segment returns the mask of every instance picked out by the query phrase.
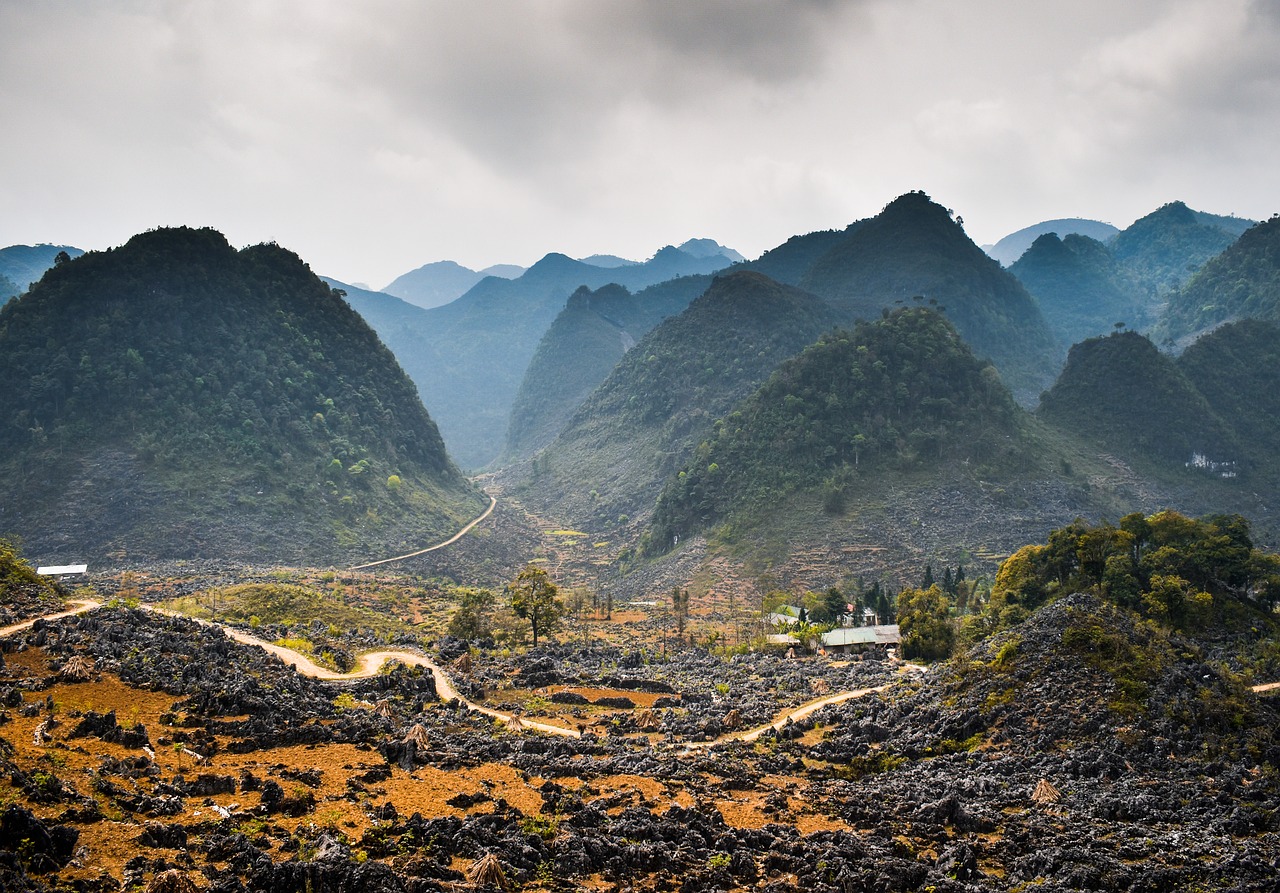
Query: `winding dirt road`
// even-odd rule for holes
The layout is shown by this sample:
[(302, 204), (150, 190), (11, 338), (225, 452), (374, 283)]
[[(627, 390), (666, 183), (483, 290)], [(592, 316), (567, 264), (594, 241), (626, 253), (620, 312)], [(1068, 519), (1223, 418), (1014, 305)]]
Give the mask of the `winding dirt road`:
[(419, 556), (448, 546), (459, 540), (490, 515), (496, 506), (496, 497), (490, 496), (491, 502), (484, 512), (465, 526), (452, 537), (440, 543), (414, 552), (353, 566), (349, 570), (362, 570)]
[[(564, 737), (582, 737), (578, 730), (540, 722), (488, 708), (467, 699), (460, 694), (453, 680), (438, 664), (420, 653), (398, 650), (376, 651), (360, 655), (358, 668), (348, 673), (340, 673), (320, 666), (298, 651), (274, 644), (224, 624), (196, 619), (198, 623), (217, 627), (236, 642), (260, 648), (275, 656), (300, 675), (321, 680), (338, 682), (358, 680), (373, 677), (388, 663), (397, 662), (430, 670), (435, 679), (437, 694), (442, 701), (456, 700), (469, 710), (489, 717), (509, 726)], [(690, 753), (737, 741), (751, 743), (770, 730), (781, 730), (787, 723), (798, 721), (827, 706), (883, 692), (896, 683), (834, 693), (782, 711), (770, 722), (748, 729), (726, 733), (710, 741), (683, 743), (681, 753)], [(38, 620), (53, 620), (91, 611), (102, 606), (98, 601), (80, 600), (72, 603), (76, 607), (0, 628), (0, 639), (31, 628)], [(1280, 689), (1280, 681), (1252, 686), (1252, 692), (1262, 693)], [(141, 606), (145, 611), (176, 617), (188, 616), (150, 606)], [(928, 668), (904, 662), (900, 673), (923, 672)]]

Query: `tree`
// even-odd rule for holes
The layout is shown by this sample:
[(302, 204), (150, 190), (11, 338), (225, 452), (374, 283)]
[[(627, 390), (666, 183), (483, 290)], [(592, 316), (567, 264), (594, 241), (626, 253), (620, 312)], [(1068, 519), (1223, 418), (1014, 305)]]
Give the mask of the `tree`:
[(897, 618), (900, 629), (904, 656), (921, 658), (925, 660), (943, 658), (950, 654), (955, 640), (955, 632), (950, 619), (948, 601), (945, 594), (938, 585), (934, 584), (927, 589), (905, 589), (897, 597)]
[(508, 587), (512, 608), (519, 617), (530, 622), (533, 639), (533, 647), (537, 648), (539, 632), (545, 633), (554, 629), (564, 611), (558, 595), (558, 589), (550, 580), (545, 570), (529, 564)]
[(452, 616), (447, 630), (449, 635), (466, 640), (473, 640), (489, 636), (492, 631), (491, 617), (496, 601), (493, 592), (487, 589), (477, 589), (470, 588), (460, 590), (459, 605)]
[(678, 587), (674, 587), (671, 594), (673, 611), (676, 618), (677, 628), (679, 633), (684, 633), (689, 614), (689, 593), (687, 589), (683, 590)]

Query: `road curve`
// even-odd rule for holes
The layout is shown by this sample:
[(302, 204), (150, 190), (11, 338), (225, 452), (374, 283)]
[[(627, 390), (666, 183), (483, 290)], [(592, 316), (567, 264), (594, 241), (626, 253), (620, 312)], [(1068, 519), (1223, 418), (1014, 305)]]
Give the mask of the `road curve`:
[(81, 599), (68, 602), (75, 606), (69, 609), (30, 619), (4, 627), (0, 627), (0, 639), (29, 629), (39, 620), (47, 620), (51, 621), (65, 617), (87, 612), (102, 606), (97, 601)]
[[(470, 710), (511, 726), (563, 737), (582, 737), (577, 730), (516, 716), (476, 704), (461, 695), (452, 679), (438, 664), (420, 653), (398, 650), (377, 651), (361, 654), (357, 669), (347, 673), (340, 673), (317, 665), (308, 657), (295, 650), (277, 645), (224, 624), (196, 619), (198, 623), (218, 627), (230, 638), (240, 643), (261, 648), (279, 659), (301, 675), (321, 680), (338, 682), (358, 680), (373, 677), (388, 663), (399, 662), (409, 666), (420, 666), (430, 671), (435, 678), (437, 695), (443, 701), (456, 700)], [(726, 733), (708, 742), (686, 742), (680, 752), (686, 754), (734, 742), (751, 743), (770, 730), (780, 730), (789, 722), (798, 721), (827, 706), (882, 692), (892, 687), (893, 683), (878, 686), (834, 693), (783, 711), (772, 721), (750, 729)], [(72, 608), (0, 628), (0, 639), (31, 628), (38, 620), (53, 620), (98, 609), (102, 604), (91, 600), (77, 600)], [(1280, 689), (1280, 681), (1251, 686), (1254, 693), (1262, 693)], [(168, 616), (187, 617), (178, 613), (143, 605), (144, 610)], [(901, 672), (920, 672), (927, 668), (904, 662)]]
[(496, 497), (490, 495), (491, 503), (483, 513), (469, 523), (449, 539), (429, 547), (414, 552), (353, 566), (349, 570), (362, 570), (419, 556), (445, 547), (452, 544), (462, 538), (473, 528), (488, 517), (496, 506)]

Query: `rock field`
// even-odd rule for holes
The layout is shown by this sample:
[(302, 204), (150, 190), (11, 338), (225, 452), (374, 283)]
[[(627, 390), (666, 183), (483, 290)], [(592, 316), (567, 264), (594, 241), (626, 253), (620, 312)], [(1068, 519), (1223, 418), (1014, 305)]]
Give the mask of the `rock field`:
[[(1254, 695), (1188, 643), (1159, 635), (1090, 597), (1075, 594), (1047, 606), (1015, 630), (927, 673), (907, 673), (886, 660), (787, 659), (751, 653), (728, 660), (688, 648), (659, 663), (620, 649), (551, 646), (523, 657), (473, 651), (471, 673), (455, 678), (467, 698), (516, 707), (585, 733), (576, 738), (519, 732), (438, 696), (431, 672), (398, 666), (367, 680), (335, 683), (306, 679), (258, 649), (233, 642), (217, 628), (135, 610), (109, 609), (47, 623), (5, 640), (0, 680), (0, 889), (4, 890), (417, 891), (495, 888), (698, 891), (1275, 890), (1280, 870), (1280, 723), (1274, 702)], [(748, 743), (708, 741), (762, 723), (821, 694), (887, 685), (885, 691), (833, 705)], [(443, 640), (436, 658), (446, 666), (464, 653), (465, 643)]]

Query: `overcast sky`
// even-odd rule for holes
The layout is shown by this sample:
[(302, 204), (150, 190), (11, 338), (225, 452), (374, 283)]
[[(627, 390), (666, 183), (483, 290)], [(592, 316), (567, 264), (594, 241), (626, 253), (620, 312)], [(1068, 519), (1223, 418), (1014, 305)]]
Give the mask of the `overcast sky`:
[(272, 240), (300, 253), (318, 273), (379, 286), (422, 263), (451, 258), (476, 269), (494, 263), (530, 264), (549, 251), (646, 257), (665, 244), (711, 236), (752, 258), (794, 234), (836, 227), (873, 214), (899, 193), (920, 188), (964, 217), (968, 233), (981, 244), (1042, 219), (1083, 215), (1122, 226), (1174, 198), (1204, 210), (1264, 218), (1280, 210), (1280, 0), (975, 0), (817, 0), (769, 3), (747, 0), (483, 2), (479, 0), (184, 0), (0, 0), (0, 245), (48, 241), (104, 249), (150, 227), (181, 224), (217, 227), (237, 246)]

